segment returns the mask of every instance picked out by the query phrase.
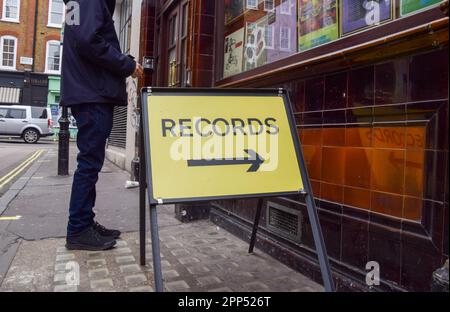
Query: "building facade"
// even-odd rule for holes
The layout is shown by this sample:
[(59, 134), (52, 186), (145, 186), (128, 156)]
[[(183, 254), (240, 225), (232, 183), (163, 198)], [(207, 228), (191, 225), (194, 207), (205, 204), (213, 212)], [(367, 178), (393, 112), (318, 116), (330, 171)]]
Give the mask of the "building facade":
[[(339, 290), (430, 290), (433, 271), (441, 267), (448, 258), (449, 199), (448, 194), (448, 2), (408, 0), (359, 1), (353, 0), (170, 0), (162, 1), (142, 0), (141, 56), (155, 56), (157, 66), (153, 74), (147, 74), (141, 85), (177, 87), (256, 88), (284, 88), (289, 91), (314, 193), (336, 283)], [(320, 277), (309, 221), (303, 201), (295, 196), (265, 200), (257, 246), (279, 260), (318, 281)], [(244, 239), (248, 240), (257, 204), (256, 200), (232, 200), (211, 203), (210, 218), (219, 225)], [(367, 264), (374, 260), (380, 267), (381, 282), (379, 286), (369, 287), (366, 283)]]
[[(42, 106), (56, 104), (59, 97), (59, 86), (54, 85), (59, 83), (62, 47), (60, 43), (61, 27), (64, 17), (64, 4), (62, 0), (0, 0), (0, 85), (5, 92), (14, 92), (17, 96), (8, 100), (7, 104), (37, 105)], [(59, 113), (54, 108), (52, 112)]]
[[(137, 104), (138, 84), (137, 80), (130, 77), (127, 80), (128, 106), (124, 107), (116, 107), (114, 111), (114, 120), (112, 132), (108, 142), (106, 157), (120, 167), (131, 172), (132, 161), (137, 157), (136, 139), (137, 133)], [(139, 55), (141, 23), (141, 0), (118, 0), (116, 3), (116, 9), (113, 17), (121, 47), (123, 53), (131, 55), (138, 61)]]

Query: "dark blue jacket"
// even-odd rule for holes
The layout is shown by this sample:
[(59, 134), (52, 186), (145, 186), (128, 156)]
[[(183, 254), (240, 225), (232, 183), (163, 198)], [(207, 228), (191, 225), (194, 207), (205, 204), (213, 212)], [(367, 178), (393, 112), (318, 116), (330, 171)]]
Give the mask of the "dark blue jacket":
[[(79, 25), (70, 25), (66, 23), (64, 30), (61, 82), (61, 105), (70, 106), (85, 103), (108, 103), (114, 105), (127, 105), (127, 97), (125, 79), (134, 72), (136, 65), (135, 61), (122, 53), (112, 19), (115, 0), (77, 0), (79, 7), (79, 13), (80, 21)], [(63, 0), (66, 4), (70, 0)]]

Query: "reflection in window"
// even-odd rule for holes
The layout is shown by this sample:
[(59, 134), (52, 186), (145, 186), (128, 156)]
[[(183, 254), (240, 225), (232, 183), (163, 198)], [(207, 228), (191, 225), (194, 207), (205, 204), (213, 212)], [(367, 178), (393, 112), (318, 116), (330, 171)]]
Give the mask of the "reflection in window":
[[(303, 52), (332, 42), (344, 36), (348, 36), (371, 27), (376, 27), (395, 18), (394, 8), (398, 1), (390, 0), (376, 0), (370, 1), (352, 0), (224, 0), (222, 4), (224, 15), (224, 30), (223, 34), (224, 44), (224, 68), (223, 77), (234, 75), (247, 70), (273, 62), (299, 52)], [(400, 14), (398, 18), (407, 15), (414, 14), (438, 6), (441, 0), (401, 0), (399, 6)]]
[(246, 4), (247, 9), (257, 9), (258, 5), (258, 0), (247, 0), (247, 6)]
[(340, 19), (342, 27), (342, 34), (344, 35), (370, 27), (377, 26), (381, 23), (392, 19), (392, 0), (374, 1), (363, 1), (363, 2), (352, 0), (342, 0), (340, 3), (341, 7), (340, 8), (341, 15)]
[(274, 49), (274, 29), (273, 25), (265, 25), (265, 45), (267, 49)]
[(224, 45), (224, 58), (223, 77), (226, 77), (267, 64), (286, 57), (296, 52), (297, 48), (297, 15), (291, 13), (296, 12), (297, 2), (292, 0), (280, 1), (262, 1), (242, 0), (241, 5), (234, 0), (225, 0), (225, 22)]
[(337, 18), (337, 0), (319, 0), (317, 1), (300, 1), (299, 10), (299, 50), (304, 51), (332, 41), (338, 39), (339, 33)]
[(264, 11), (269, 12), (273, 12), (275, 8), (274, 1), (275, 0), (264, 0)]
[(287, 27), (281, 27), (280, 32), (280, 49), (283, 50), (289, 50), (290, 48), (290, 33), (291, 29)]
[(285, 14), (290, 15), (291, 13), (291, 3), (290, 5), (291, 0), (281, 0), (281, 6), (280, 4), (281, 10), (281, 14)]

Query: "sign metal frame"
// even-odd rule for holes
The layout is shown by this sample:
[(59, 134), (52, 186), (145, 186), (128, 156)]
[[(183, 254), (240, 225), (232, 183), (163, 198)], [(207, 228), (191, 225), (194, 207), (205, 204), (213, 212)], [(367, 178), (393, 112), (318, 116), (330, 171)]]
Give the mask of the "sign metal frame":
[[(259, 198), (248, 252), (252, 253), (255, 245), (259, 221), (263, 204), (263, 198), (298, 195), (300, 200), (305, 201), (311, 226), (325, 289), (327, 291), (334, 291), (334, 284), (321, 228), (309, 178), (298, 135), (295, 121), (288, 93), (285, 89), (225, 89), (203, 88), (160, 88), (146, 87), (141, 90), (141, 115), (139, 129), (140, 149), (139, 182), (140, 190), (139, 194), (140, 220), (140, 264), (145, 266), (145, 232), (146, 226), (145, 217), (146, 194), (148, 198), (148, 202), (150, 210), (151, 235), (152, 243), (153, 263), (155, 282), (155, 288), (156, 292), (162, 292), (163, 288), (158, 228), (156, 206), (162, 204), (172, 204), (230, 199)], [(152, 189), (151, 152), (150, 144), (148, 112), (149, 98), (154, 95), (163, 96), (244, 96), (282, 96), (293, 142), (303, 185), (303, 189), (294, 192), (292, 191), (283, 192), (200, 197), (184, 198), (154, 199)], [(144, 149), (145, 156), (141, 154)]]

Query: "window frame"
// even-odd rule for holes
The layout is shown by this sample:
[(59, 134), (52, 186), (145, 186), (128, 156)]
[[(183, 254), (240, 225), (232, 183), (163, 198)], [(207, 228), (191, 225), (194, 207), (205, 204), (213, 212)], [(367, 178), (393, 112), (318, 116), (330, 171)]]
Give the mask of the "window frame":
[(120, 12), (119, 21), (118, 34), (119, 42), (121, 49), (123, 53), (129, 53), (131, 46), (131, 31), (133, 4), (133, 2), (129, 0), (123, 0), (120, 4)]
[[(281, 26), (280, 28), (280, 32), (279, 36), (280, 40), (279, 45), (279, 50), (282, 51), (291, 51), (291, 37), (292, 33), (291, 32), (291, 28), (286, 26)], [(285, 49), (282, 44), (283, 40), (286, 40), (287, 38), (288, 45)], [(283, 30), (287, 30), (287, 37), (285, 38), (282, 36)]]
[[(292, 15), (291, 0), (280, 0), (280, 14), (285, 15)], [(287, 11), (285, 10), (286, 8), (287, 6)]]
[(246, 0), (246, 9), (253, 10), (257, 10), (258, 8), (258, 0), (253, 0), (256, 2), (254, 6), (250, 5), (249, 4), (249, 0)]
[[(5, 70), (17, 70), (17, 59), (18, 41), (17, 37), (15, 37), (10, 35), (6, 35), (4, 36), (0, 36), (0, 69)], [(6, 39), (15, 41), (14, 42), (14, 53), (13, 66), (4, 66), (3, 63), (4, 59), (3, 58), (4, 40)]]
[[(275, 0), (263, 0), (264, 11), (267, 12), (272, 13), (276, 11), (276, 5)], [(268, 5), (269, 2), (272, 3), (272, 8), (269, 8)]]
[[(269, 50), (274, 50), (275, 48), (275, 31), (276, 29), (274, 25), (272, 24), (267, 24), (269, 25), (264, 25), (264, 32), (265, 48)], [(271, 45), (268, 44), (268, 40), (265, 39), (270, 38), (271, 42)], [(268, 31), (270, 28), (270, 36), (268, 36)]]
[(52, 22), (51, 20), (52, 14), (52, 7), (54, 0), (48, 0), (48, 16), (47, 27), (55, 28), (59, 28), (61, 29), (65, 19), (65, 13), (66, 15), (65, 9), (65, 5), (63, 1), (61, 1), (63, 5), (62, 20), (61, 24), (57, 24)]
[[(63, 48), (60, 42), (61, 41), (54, 40), (50, 40), (46, 42), (46, 46), (45, 63), (45, 73), (53, 74), (57, 74), (59, 75), (61, 74), (62, 56), (62, 50)], [(60, 46), (60, 52), (59, 69), (58, 71), (49, 69), (48, 67), (49, 65), (48, 58), (49, 60), (49, 45), (53, 43), (53, 44), (56, 43)]]
[(7, 0), (3, 0), (2, 9), (2, 14), (1, 21), (8, 22), (16, 23), (20, 23), (20, 16), (21, 4), (21, 0), (16, 0), (17, 2), (17, 18), (14, 18), (6, 17), (6, 4)]

